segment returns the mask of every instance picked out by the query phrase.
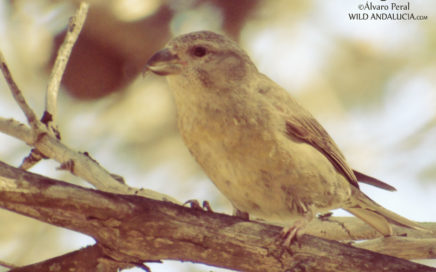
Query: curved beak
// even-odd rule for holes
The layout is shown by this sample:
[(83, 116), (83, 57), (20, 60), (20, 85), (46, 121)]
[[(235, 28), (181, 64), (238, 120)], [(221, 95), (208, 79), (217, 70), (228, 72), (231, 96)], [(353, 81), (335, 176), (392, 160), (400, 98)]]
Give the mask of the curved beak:
[(144, 72), (146, 72), (149, 70), (156, 74), (161, 75), (166, 75), (177, 74), (181, 72), (182, 65), (178, 56), (170, 51), (167, 47), (157, 52), (147, 61)]

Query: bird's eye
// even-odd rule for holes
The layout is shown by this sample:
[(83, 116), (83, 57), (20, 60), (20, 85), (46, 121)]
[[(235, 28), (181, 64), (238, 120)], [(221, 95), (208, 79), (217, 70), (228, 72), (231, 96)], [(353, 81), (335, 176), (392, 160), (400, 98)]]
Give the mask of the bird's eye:
[(205, 56), (207, 52), (206, 48), (201, 46), (196, 46), (195, 48), (194, 46), (192, 53), (194, 56), (201, 57)]

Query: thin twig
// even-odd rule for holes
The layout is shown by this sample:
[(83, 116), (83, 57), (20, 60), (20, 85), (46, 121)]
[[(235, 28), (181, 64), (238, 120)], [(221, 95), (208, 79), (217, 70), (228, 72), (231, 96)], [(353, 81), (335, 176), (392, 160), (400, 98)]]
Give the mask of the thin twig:
[[(41, 120), (47, 127), (49, 132), (54, 135), (57, 139), (60, 139), (60, 135), (56, 127), (55, 116), (56, 118), (56, 104), (58, 92), (61, 80), (72, 49), (79, 35), (85, 21), (89, 5), (88, 3), (82, 2), (76, 14), (71, 18), (66, 36), (63, 43), (60, 48), (50, 77), (46, 95), (46, 109)], [(0, 51), (1, 69), (15, 99), (25, 114), (28, 121), (34, 132), (33, 135), (37, 137), (47, 132), (45, 128), (43, 128), (42, 123), (37, 119), (35, 114), (32, 109), (28, 106), (22, 93), (13, 79), (5, 60)], [(31, 153), (23, 161), (21, 168), (28, 169), (45, 157), (37, 149), (32, 149)]]
[[(52, 125), (48, 126), (50, 131), (40, 122), (25, 101), (19, 89), (13, 80), (3, 56), (0, 51), (1, 69), (15, 97), (20, 106), (27, 115), (32, 128), (30, 128), (23, 124), (12, 119), (8, 119), (0, 117), (0, 131), (23, 141), (34, 148), (28, 158), (34, 155), (40, 155), (35, 159), (25, 159), (21, 167), (26, 169), (33, 165), (41, 158), (46, 157), (51, 158), (61, 163), (61, 169), (68, 169), (73, 174), (86, 180), (100, 190), (128, 194), (139, 195), (151, 198), (170, 201), (178, 204), (178, 201), (169, 196), (145, 189), (136, 189), (130, 187), (116, 179), (106, 170), (102, 167), (86, 153), (77, 152), (70, 149), (61, 142)], [(58, 58), (66, 58), (66, 61), (56, 61), (56, 63), (64, 63), (56, 65), (53, 70), (59, 69), (59, 72), (52, 72), (53, 81), (57, 80), (60, 85), (60, 80), (72, 47), (83, 25), (88, 8), (88, 4), (82, 3), (76, 15), (72, 20), (63, 47), (71, 47), (68, 49), (60, 49)], [(56, 110), (56, 104), (57, 88), (55, 83), (50, 83), (49, 89), (54, 88), (54, 93), (48, 94), (49, 98), (52, 102), (47, 103)], [(43, 120), (46, 125), (50, 119), (50, 114), (44, 114)]]
[(39, 128), (39, 124), (40, 124), (36, 117), (35, 113), (33, 111), (27, 103), (21, 91), (18, 87), (13, 78), (7, 65), (4, 57), (2, 52), (0, 50), (0, 68), (6, 81), (7, 82), (13, 96), (25, 115), (30, 126), (35, 130)]
[(10, 263), (0, 260), (0, 266), (1, 266), (11, 269), (18, 267)]
[(436, 255), (435, 253), (436, 247), (436, 238), (427, 238), (423, 239), (408, 237), (392, 236), (394, 237), (386, 237), (369, 240), (361, 242), (353, 243), (353, 246), (377, 252), (384, 254), (406, 259), (434, 259)]
[(32, 145), (34, 137), (32, 131), (29, 127), (24, 124), (13, 119), (6, 118), (0, 117), (0, 132), (11, 136), (24, 142), (29, 145)]
[(48, 118), (46, 124), (49, 128), (54, 126), (49, 125), (49, 123), (55, 124), (56, 115), (57, 111), (57, 99), (60, 83), (64, 73), (66, 65), (68, 61), (73, 47), (80, 33), (85, 21), (88, 12), (89, 4), (85, 2), (81, 2), (79, 9), (77, 10), (75, 14), (70, 20), (67, 31), (66, 36), (63, 42), (58, 51), (58, 54), (49, 79), (46, 96), (46, 108), (44, 116), (50, 115), (50, 118)]
[[(4, 133), (20, 140), (40, 151), (43, 155), (57, 161), (62, 164), (63, 168), (70, 170), (75, 175), (82, 178), (87, 181), (98, 189), (103, 191), (144, 196), (153, 199), (169, 201), (175, 203), (180, 203), (170, 196), (146, 189), (138, 189), (130, 187), (122, 183), (113, 176), (86, 153), (77, 152), (72, 150), (61, 142), (53, 135), (46, 133), (39, 140), (35, 141), (35, 132), (25, 125), (15, 120), (6, 118), (0, 117), (0, 132)], [(69, 165), (68, 168), (64, 166)]]

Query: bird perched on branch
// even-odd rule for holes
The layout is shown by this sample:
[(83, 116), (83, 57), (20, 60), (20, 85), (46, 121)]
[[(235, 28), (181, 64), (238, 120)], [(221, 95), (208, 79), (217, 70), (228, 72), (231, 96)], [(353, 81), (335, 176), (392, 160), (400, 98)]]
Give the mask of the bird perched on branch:
[(178, 117), (178, 127), (187, 147), (209, 177), (232, 204), (237, 211), (274, 223), (285, 223), (289, 226), (284, 231), (288, 245), (303, 228), (317, 213), (339, 208), (345, 209), (367, 223), (385, 236), (392, 235), (391, 223), (415, 229), (422, 229), (419, 225), (382, 207), (360, 191), (358, 180), (390, 190), (394, 188), (380, 181), (353, 170), (347, 163), (343, 155), (329, 135), (310, 113), (298, 104), (287, 91), (259, 71), (244, 51), (232, 40), (222, 35), (207, 31), (201, 31), (178, 36), (170, 41), (167, 46), (149, 59), (146, 69), (158, 75), (166, 76), (176, 104)]

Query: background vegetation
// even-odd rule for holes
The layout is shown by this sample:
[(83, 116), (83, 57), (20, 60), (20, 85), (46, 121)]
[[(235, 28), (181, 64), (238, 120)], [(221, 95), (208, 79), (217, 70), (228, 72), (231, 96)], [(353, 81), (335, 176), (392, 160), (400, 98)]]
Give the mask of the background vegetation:
[[(149, 56), (162, 47), (173, 35), (206, 29), (228, 34), (245, 48), (260, 70), (285, 87), (318, 118), (339, 145), (353, 167), (386, 181), (398, 189), (395, 194), (363, 186), (364, 191), (382, 205), (413, 220), (435, 222), (436, 215), (436, 152), (436, 2), (424, 0), (410, 2), (411, 12), (429, 17), (419, 21), (354, 21), (349, 19), (349, 13), (357, 13), (364, 0), (309, 0), (287, 1), (243, 0), (239, 1), (199, 0), (168, 1), (152, 0), (92, 0), (88, 18), (68, 66), (59, 100), (59, 122), (64, 142), (73, 148), (88, 152), (109, 170), (122, 176), (132, 186), (149, 188), (173, 196), (181, 201), (192, 199), (207, 199), (215, 210), (231, 214), (231, 206), (215, 188), (187, 152), (178, 134), (175, 123), (175, 109), (164, 79), (153, 76), (141, 77), (142, 68)], [(0, 45), (14, 76), (33, 108), (42, 112), (47, 79), (57, 47), (61, 41), (69, 18), (75, 10), (77, 1), (19, 0), (0, 2)], [(16, 264), (27, 264), (46, 259), (93, 243), (93, 239), (5, 211), (0, 209), (0, 259)], [(0, 160), (17, 166), (30, 149), (17, 140), (0, 134)], [(0, 85), (0, 116), (25, 120), (2, 79)], [(87, 186), (67, 173), (53, 170), (59, 165), (51, 161), (44, 161), (35, 166), (32, 171)], [(168, 262), (149, 266), (155, 271), (210, 271), (204, 266)], [(392, 3), (373, 0), (374, 5)], [(407, 1), (395, 0), (400, 5)]]

